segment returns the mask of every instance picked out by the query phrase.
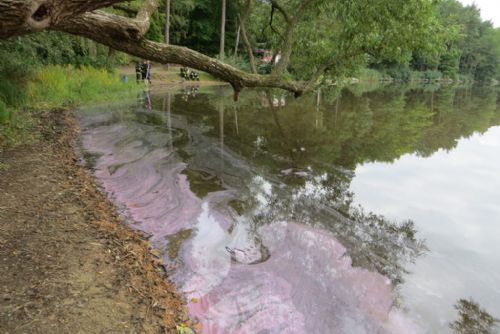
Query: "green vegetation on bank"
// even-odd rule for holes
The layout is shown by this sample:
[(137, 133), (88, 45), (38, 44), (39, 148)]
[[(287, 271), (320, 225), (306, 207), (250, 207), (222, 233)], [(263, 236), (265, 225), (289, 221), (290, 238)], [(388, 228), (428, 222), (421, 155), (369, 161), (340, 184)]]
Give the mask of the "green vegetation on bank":
[[(58, 65), (51, 65), (36, 69), (28, 75), (20, 88), (15, 90), (17, 100), (10, 105), (0, 99), (0, 145), (5, 144), (11, 145), (32, 141), (33, 137), (29, 130), (34, 126), (34, 120), (31, 114), (33, 110), (46, 110), (52, 108), (77, 105), (83, 103), (102, 102), (121, 98), (133, 91), (138, 90), (135, 82), (123, 82), (117, 73), (112, 72), (102, 69), (85, 66), (78, 68), (71, 65), (64, 66)], [(8, 96), (6, 100), (12, 100), (13, 96)]]
[[(292, 58), (287, 70), (291, 79), (303, 79), (311, 76), (319, 65), (330, 59), (338, 59), (338, 64), (325, 74), (325, 81), (336, 81), (341, 77), (358, 77), (362, 80), (406, 82), (414, 81), (425, 82), (439, 81), (470, 82), (489, 82), (500, 79), (500, 29), (494, 28), (491, 22), (482, 20), (479, 8), (474, 5), (465, 6), (457, 0), (377, 1), (358, 0), (342, 2), (324, 2), (315, 9), (311, 9), (304, 14), (305, 19), (295, 27)], [(171, 3), (171, 42), (215, 57), (219, 51), (221, 2), (208, 0), (179, 0)], [(252, 49), (264, 48), (272, 51), (274, 55), (280, 53), (287, 26), (282, 14), (268, 1), (256, 1), (245, 26)], [(225, 62), (244, 70), (250, 70), (247, 53), (241, 35), (239, 39), (238, 56), (234, 57), (239, 25), (238, 18), (243, 11), (245, 1), (228, 2), (226, 10)], [(162, 0), (160, 9), (153, 17), (152, 25), (147, 37), (156, 41), (164, 41), (165, 9), (166, 1)], [(281, 6), (291, 14), (299, 1), (285, 1)], [(131, 1), (127, 6), (137, 9), (141, 1)], [(261, 66), (260, 72), (265, 74), (267, 69)]]
[[(479, 9), (473, 5), (465, 6), (456, 0), (405, 0), (318, 2), (319, 6), (311, 6), (301, 14), (302, 19), (289, 26), (286, 13), (293, 14), (295, 9), (300, 8), (301, 1), (289, 0), (279, 10), (268, 1), (255, 1), (245, 25), (251, 50), (266, 49), (275, 57), (284, 55), (287, 47), (292, 49), (290, 61), (283, 74), (285, 79), (304, 80), (313, 77), (319, 68), (328, 63), (326, 73), (317, 77), (324, 82), (350, 82), (342, 78), (357, 77), (366, 82), (392, 81), (399, 82), (491, 82), (500, 80), (500, 29), (493, 27), (492, 23), (481, 19)], [(31, 125), (29, 113), (24, 111), (35, 108), (48, 108), (73, 103), (106, 100), (135, 86), (121, 82), (119, 76), (112, 71), (116, 66), (130, 61), (129, 57), (88, 39), (51, 31), (0, 41), (0, 141), (16, 142), (16, 133), (26, 133)], [(217, 54), (220, 36), (221, 3), (210, 0), (181, 0), (171, 3), (171, 42), (213, 56)], [(249, 56), (242, 39), (239, 18), (243, 13), (244, 1), (234, 1), (226, 4), (225, 62), (249, 72)], [(165, 13), (166, 0), (162, 0), (159, 10), (153, 14), (151, 25), (146, 38), (157, 41), (164, 41)], [(142, 1), (129, 1), (125, 9), (107, 8), (126, 16), (134, 16)], [(271, 64), (257, 61), (259, 73), (268, 73), (273, 69)], [(293, 33), (288, 45), (285, 43), (287, 31)]]
[(378, 71), (383, 76), (388, 76), (391, 80), (403, 82), (416, 81), (430, 82), (444, 79), (448, 81), (470, 82), (474, 81), (487, 83), (500, 79), (500, 28), (494, 28), (491, 21), (482, 21), (479, 8), (474, 5), (465, 6), (456, 0), (440, 0), (434, 2), (431, 14), (435, 23), (433, 29), (435, 33), (433, 37), (435, 40), (430, 51), (417, 48), (410, 50), (403, 61), (397, 62), (389, 58), (383, 58), (369, 56), (367, 67)]
[(28, 106), (32, 108), (45, 109), (71, 104), (98, 102), (106, 101), (119, 98), (137, 89), (135, 81), (127, 82), (122, 81), (117, 73), (107, 71), (106, 69), (102, 69), (85, 66), (78, 68), (71, 66), (52, 65), (36, 70), (26, 85), (26, 90)]
[(0, 145), (11, 145), (28, 142), (34, 139), (30, 130), (34, 124), (31, 112), (37, 109), (45, 109), (112, 99), (122, 96), (135, 88), (135, 83), (126, 83), (121, 81), (119, 75), (112, 70), (123, 56), (93, 42), (87, 40), (58, 33), (52, 32), (0, 41), (0, 57), (2, 61), (0, 65)]

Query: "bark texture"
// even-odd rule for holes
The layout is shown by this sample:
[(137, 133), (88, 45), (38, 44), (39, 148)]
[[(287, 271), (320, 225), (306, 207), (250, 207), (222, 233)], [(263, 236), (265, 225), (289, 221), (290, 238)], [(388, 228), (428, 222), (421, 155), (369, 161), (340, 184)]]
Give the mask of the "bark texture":
[(26, 1), (20, 0), (0, 0), (0, 38), (4, 38), (12, 36), (16, 36), (44, 30), (58, 24), (67, 18), (72, 17), (101, 8), (107, 7), (116, 3), (125, 2), (124, 0), (103, 0), (99, 1), (79, 0), (30, 0)]
[(224, 51), (225, 47), (225, 31), (226, 11), (226, 0), (222, 0), (222, 4), (221, 23), (220, 44), (220, 47), (219, 56), (221, 60), (223, 60), (225, 55)]

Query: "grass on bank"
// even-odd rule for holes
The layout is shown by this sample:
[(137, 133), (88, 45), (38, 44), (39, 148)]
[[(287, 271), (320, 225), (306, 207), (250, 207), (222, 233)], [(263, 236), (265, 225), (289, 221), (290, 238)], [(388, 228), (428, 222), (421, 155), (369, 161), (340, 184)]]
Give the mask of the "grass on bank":
[(106, 70), (85, 66), (77, 68), (70, 66), (47, 66), (35, 70), (27, 75), (23, 82), (19, 82), (19, 78), (14, 82), (9, 78), (2, 78), (3, 83), (0, 88), (0, 146), (10, 146), (28, 143), (35, 140), (30, 130), (34, 127), (33, 110), (41, 110), (69, 106), (73, 106), (84, 103), (88, 103), (118, 100), (138, 90), (137, 85), (132, 81), (126, 82), (122, 81), (118, 73), (113, 73)]
[(27, 83), (26, 90), (28, 105), (30, 108), (43, 109), (59, 107), (67, 105), (107, 101), (120, 99), (132, 92), (137, 90), (137, 85), (133, 81), (126, 82), (122, 81), (117, 73), (111, 73), (104, 69), (99, 69), (85, 66), (78, 68), (70, 66), (63, 67), (59, 66), (47, 66), (36, 71)]

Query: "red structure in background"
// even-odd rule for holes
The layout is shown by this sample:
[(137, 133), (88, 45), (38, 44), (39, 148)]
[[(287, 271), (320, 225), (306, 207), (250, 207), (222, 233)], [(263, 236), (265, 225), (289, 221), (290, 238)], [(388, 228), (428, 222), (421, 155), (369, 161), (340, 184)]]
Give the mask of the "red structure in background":
[(271, 50), (265, 49), (257, 49), (255, 52), (257, 58), (263, 63), (268, 63), (272, 62), (273, 58), (273, 55)]

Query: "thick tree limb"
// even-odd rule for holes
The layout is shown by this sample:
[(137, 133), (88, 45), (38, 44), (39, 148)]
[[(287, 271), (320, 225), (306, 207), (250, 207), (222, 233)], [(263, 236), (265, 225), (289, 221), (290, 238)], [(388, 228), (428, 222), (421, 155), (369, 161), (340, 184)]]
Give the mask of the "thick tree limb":
[[(135, 40), (142, 38), (149, 28), (151, 15), (156, 11), (159, 0), (147, 0), (140, 8), (135, 18), (129, 18), (101, 11), (97, 11), (70, 18), (54, 27), (54, 29), (70, 32), (77, 35), (82, 35), (88, 37), (87, 34), (93, 35), (97, 35), (101, 34), (105, 36), (109, 34), (109, 38), (123, 41), (128, 39)], [(81, 29), (83, 30), (79, 33), (74, 29)], [(77, 23), (75, 27), (70, 26)]]
[(4, 38), (22, 35), (44, 30), (61, 22), (70, 17), (101, 8), (107, 7), (116, 3), (125, 2), (125, 0), (32, 0), (28, 1), (18, 0), (0, 0), (0, 38)]
[(139, 37), (141, 37), (148, 31), (150, 24), (150, 18), (157, 9), (159, 4), (159, 0), (146, 0), (140, 8), (135, 19), (131, 20), (138, 28), (139, 32)]
[[(243, 87), (260, 87), (279, 88), (294, 92), (297, 96), (301, 94), (307, 86), (305, 83), (287, 80), (283, 80), (279, 75), (259, 75), (255, 73), (247, 73), (222, 62), (187, 48), (148, 41), (143, 38), (149, 27), (151, 14), (157, 9), (158, 0), (146, 0), (138, 12), (136, 18), (129, 18), (93, 9), (118, 3), (123, 1), (107, 0), (102, 1), (92, 0), (70, 0), (66, 1), (58, 0), (33, 0), (29, 1), (11, 0), (0, 0), (0, 22), (2, 29), (0, 33), (0, 38), (15, 36), (46, 29), (51, 29), (89, 38), (116, 50), (161, 63), (174, 63), (194, 68), (211, 74), (231, 84), (235, 91), (235, 99)], [(28, 22), (32, 20), (40, 23), (39, 27)], [(39, 11), (41, 4), (48, 6), (44, 10)], [(247, 0), (247, 5), (251, 8), (252, 0)], [(253, 59), (251, 45), (248, 49), (252, 54), (250, 58)], [(33, 7), (36, 13), (33, 19)], [(242, 28), (243, 37), (244, 27), (243, 23)]]
[(143, 39), (135, 40), (128, 37), (128, 25), (124, 24), (116, 15), (99, 12), (93, 12), (69, 19), (63, 24), (58, 26), (57, 29), (69, 33), (86, 37), (120, 51), (143, 58), (162, 63), (175, 63), (207, 72), (231, 84), (237, 93), (244, 87), (272, 87), (281, 88), (298, 94), (302, 93), (302, 83), (291, 81), (285, 81), (275, 76), (251, 74), (240, 70), (222, 62), (185, 47), (158, 43)]

